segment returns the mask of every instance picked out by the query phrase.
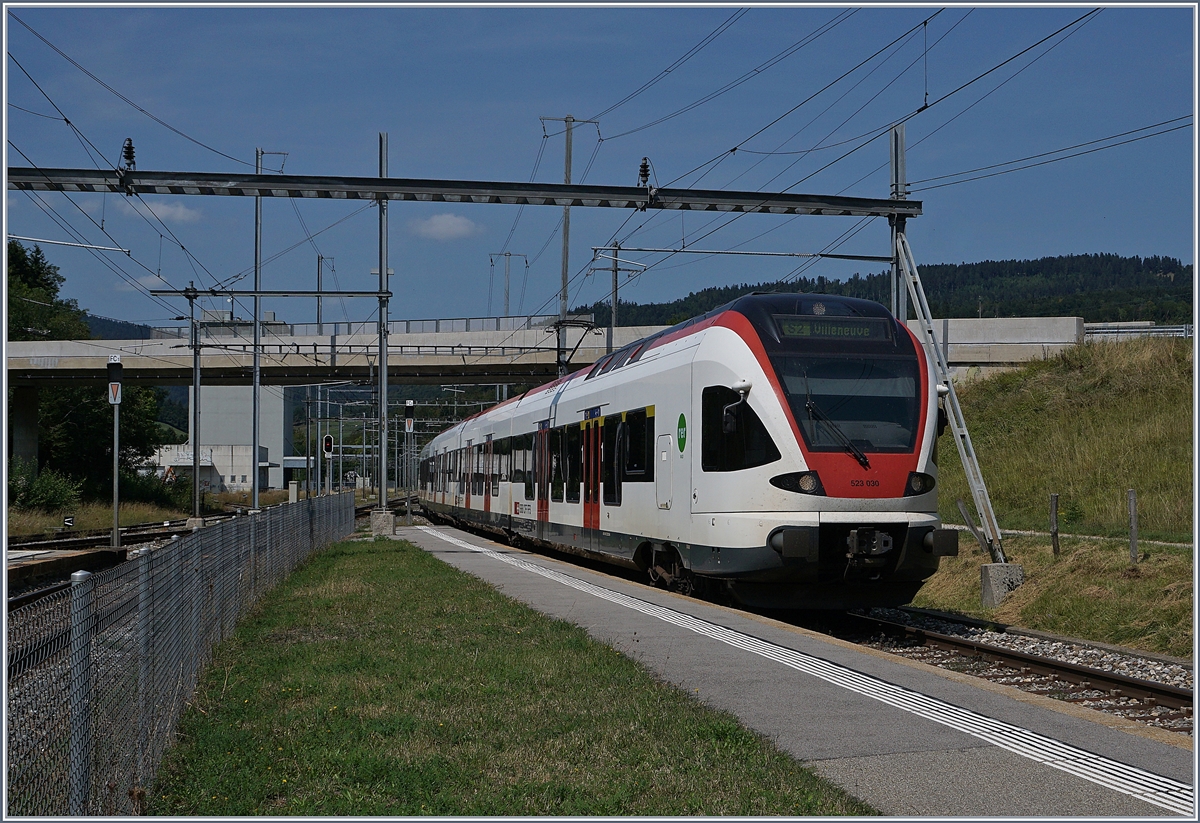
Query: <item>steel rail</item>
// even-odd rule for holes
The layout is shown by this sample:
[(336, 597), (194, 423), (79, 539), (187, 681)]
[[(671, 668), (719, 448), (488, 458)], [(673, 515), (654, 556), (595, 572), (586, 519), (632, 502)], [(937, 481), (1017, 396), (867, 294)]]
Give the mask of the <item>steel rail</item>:
[(923, 645), (936, 647), (980, 657), (990, 661), (1010, 665), (1019, 670), (1026, 669), (1032, 673), (1052, 675), (1082, 688), (1094, 688), (1144, 700), (1150, 698), (1160, 705), (1176, 709), (1187, 708), (1193, 706), (1193, 690), (1127, 676), (1074, 663), (1043, 657), (958, 636), (944, 634), (863, 615), (848, 613), (853, 617), (878, 627), (896, 636), (912, 639)]

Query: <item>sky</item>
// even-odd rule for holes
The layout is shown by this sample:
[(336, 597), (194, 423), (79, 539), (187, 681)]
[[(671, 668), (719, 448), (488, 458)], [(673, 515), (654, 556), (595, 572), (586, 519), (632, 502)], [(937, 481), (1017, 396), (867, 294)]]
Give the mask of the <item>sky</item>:
[[(561, 117), (599, 121), (574, 127), (572, 180), (602, 185), (636, 185), (643, 156), (658, 187), (889, 197), (887, 126), (905, 120), (910, 196), (924, 205), (907, 232), (918, 265), (1095, 253), (1195, 259), (1195, 20), (1193, 7), (1090, 7), (540, 7), (436, 8), (68, 7), (7, 5), (4, 19), (6, 167), (111, 169), (130, 137), (138, 171), (249, 172), (261, 147), (265, 168), (301, 175), (376, 176), (379, 132), (388, 133), (390, 177), (446, 180), (563, 182), (565, 141)], [(254, 206), (252, 199), (7, 192), (4, 223), (9, 235), (122, 247), (132, 254), (41, 245), (67, 280), (62, 294), (97, 315), (158, 326), (186, 312), (186, 300), (150, 297), (148, 290), (228, 283), (253, 288)], [(392, 319), (474, 317), (503, 314), (503, 251), (511, 261), (511, 314), (556, 313), (562, 266), (561, 207), (392, 202), (388, 208)], [(570, 220), (571, 307), (607, 298), (611, 275), (592, 272), (592, 248), (618, 241), (625, 247), (888, 255), (887, 220), (824, 216), (734, 215), (574, 208)], [(377, 286), (378, 215), (362, 202), (263, 199), (263, 289), (314, 289), (321, 254), (326, 289), (371, 290)], [(622, 252), (647, 270), (622, 276), (622, 301), (670, 301), (709, 286), (881, 271), (882, 264), (783, 257)], [(294, 324), (316, 320), (314, 299), (265, 299), (263, 308)], [(324, 321), (371, 320), (376, 300), (326, 300)], [(229, 300), (206, 298), (204, 308), (229, 309)], [(233, 311), (251, 317), (250, 302), (242, 297)]]

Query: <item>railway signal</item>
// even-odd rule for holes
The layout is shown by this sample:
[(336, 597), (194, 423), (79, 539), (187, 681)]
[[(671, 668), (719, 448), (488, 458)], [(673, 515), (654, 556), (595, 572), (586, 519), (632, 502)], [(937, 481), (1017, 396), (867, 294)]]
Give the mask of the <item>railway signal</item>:
[(326, 462), (326, 469), (324, 481), (325, 493), (332, 494), (332, 476), (333, 438), (331, 434), (325, 434), (322, 440), (322, 449)]
[(108, 380), (108, 399), (113, 408), (113, 469), (112, 484), (113, 506), (113, 520), (111, 540), (111, 546), (115, 548), (120, 546), (119, 523), (119, 413), (121, 398), (121, 384), (123, 368), (120, 354), (109, 355), (107, 364)]

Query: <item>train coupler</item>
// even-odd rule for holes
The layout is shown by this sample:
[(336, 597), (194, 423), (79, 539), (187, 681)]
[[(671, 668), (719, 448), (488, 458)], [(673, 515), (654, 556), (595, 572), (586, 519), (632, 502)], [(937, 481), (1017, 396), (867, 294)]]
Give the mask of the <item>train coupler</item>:
[(878, 556), (885, 554), (891, 550), (893, 546), (892, 536), (886, 532), (877, 530), (873, 528), (859, 528), (851, 530), (846, 540), (848, 549), (846, 557), (852, 560)]

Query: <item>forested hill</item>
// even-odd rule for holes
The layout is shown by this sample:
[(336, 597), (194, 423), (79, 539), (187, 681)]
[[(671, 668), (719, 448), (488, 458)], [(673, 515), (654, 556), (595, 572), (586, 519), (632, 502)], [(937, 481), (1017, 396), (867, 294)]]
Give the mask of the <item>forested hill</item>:
[[(1193, 299), (1193, 266), (1168, 257), (1123, 257), (1111, 254), (1055, 256), (1038, 259), (920, 266), (920, 273), (934, 317), (1082, 316), (1087, 322), (1151, 320), (1161, 323), (1191, 323)], [(801, 278), (793, 282), (758, 283), (705, 289), (669, 303), (651, 304), (621, 303), (620, 325), (668, 325), (701, 314), (751, 291), (772, 291), (824, 293), (871, 299), (885, 304), (889, 303), (888, 274), (883, 272), (839, 280)], [(607, 325), (609, 314), (607, 301), (575, 310), (594, 313), (598, 325)]]

